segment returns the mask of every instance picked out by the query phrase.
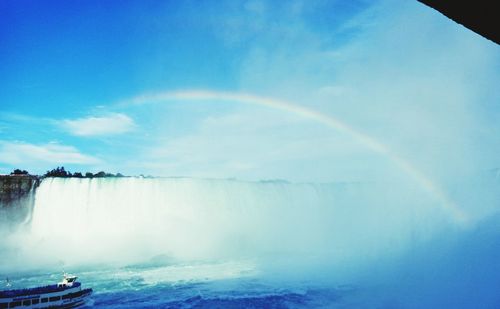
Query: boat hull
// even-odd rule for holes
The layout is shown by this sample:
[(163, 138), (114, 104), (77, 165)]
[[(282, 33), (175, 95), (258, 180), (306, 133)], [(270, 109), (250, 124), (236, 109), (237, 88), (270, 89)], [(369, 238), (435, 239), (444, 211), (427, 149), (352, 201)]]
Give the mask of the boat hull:
[[(4, 293), (3, 297), (0, 298), (0, 309), (9, 308), (75, 308), (85, 303), (87, 299), (92, 293), (92, 289), (81, 289), (80, 285), (73, 288), (69, 288), (52, 292), (44, 293), (30, 293), (30, 291), (40, 291), (36, 289), (30, 289), (22, 290), (23, 294), (22, 295), (11, 295), (14, 297), (5, 297), (11, 293)], [(17, 291), (7, 291), (16, 294)]]

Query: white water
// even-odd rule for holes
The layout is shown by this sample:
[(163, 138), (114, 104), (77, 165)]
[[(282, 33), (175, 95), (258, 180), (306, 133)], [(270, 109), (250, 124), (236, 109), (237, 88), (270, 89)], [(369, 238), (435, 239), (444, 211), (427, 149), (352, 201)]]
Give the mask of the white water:
[(9, 262), (34, 265), (53, 264), (64, 265), (110, 263), (121, 265), (146, 262), (156, 258), (165, 261), (219, 260), (252, 259), (293, 262), (309, 258), (319, 264), (344, 265), (347, 260), (352, 265), (404, 252), (408, 247), (428, 239), (448, 221), (448, 217), (431, 197), (427, 197), (417, 189), (398, 184), (397, 189), (389, 183), (377, 184), (292, 184), (281, 182), (246, 182), (227, 180), (210, 180), (183, 178), (164, 178), (52, 179), (44, 179), (37, 191), (31, 225), (28, 229), (12, 236), (8, 242), (8, 247), (15, 248)]

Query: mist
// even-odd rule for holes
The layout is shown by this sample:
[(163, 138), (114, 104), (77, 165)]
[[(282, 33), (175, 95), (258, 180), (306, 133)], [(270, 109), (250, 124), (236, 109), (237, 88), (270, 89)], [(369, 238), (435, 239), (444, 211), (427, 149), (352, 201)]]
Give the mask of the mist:
[[(468, 307), (483, 303), (486, 307), (499, 302), (495, 288), (499, 282), (497, 260), (500, 252), (497, 239), (500, 235), (498, 212), (492, 212), (464, 225), (439, 206), (439, 201), (425, 194), (422, 189), (403, 182), (293, 183), (278, 181), (253, 182), (233, 180), (178, 178), (59, 179), (44, 179), (36, 192), (35, 203), (29, 224), (22, 224), (12, 231), (6, 233), (2, 245), (2, 273), (34, 269), (91, 269), (128, 267), (132, 265), (153, 265), (161, 268), (141, 273), (145, 280), (173, 280), (179, 275), (169, 272), (161, 274), (162, 267), (174, 265), (196, 265), (200, 263), (232, 263), (199, 270), (212, 280), (226, 279), (236, 275), (256, 277), (279, 286), (288, 286), (293, 282), (310, 282), (315, 286), (355, 286), (356, 292), (344, 300), (352, 305), (369, 303), (419, 308), (438, 304)], [(498, 188), (498, 179), (481, 179)], [(475, 290), (473, 297), (465, 292)]]

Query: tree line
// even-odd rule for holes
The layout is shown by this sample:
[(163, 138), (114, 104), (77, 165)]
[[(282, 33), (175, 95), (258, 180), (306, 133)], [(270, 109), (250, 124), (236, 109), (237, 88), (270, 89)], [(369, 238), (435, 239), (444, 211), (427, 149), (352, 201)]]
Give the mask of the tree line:
[[(73, 178), (93, 178), (116, 177), (127, 177), (120, 173), (114, 174), (101, 171), (97, 173), (86, 172), (84, 175), (80, 172), (70, 173), (72, 172), (68, 171), (63, 167), (58, 167), (47, 172), (41, 177), (50, 177)], [(15, 169), (10, 175), (30, 175), (28, 171), (19, 169)]]
[(83, 174), (80, 172), (71, 173), (70, 171), (66, 171), (64, 167), (58, 167), (56, 168), (46, 172), (43, 176), (44, 177), (53, 177), (72, 178), (70, 177), (77, 178), (94, 178), (115, 177), (126, 177), (120, 173), (114, 174), (101, 171), (97, 173), (85, 172), (87, 173)]

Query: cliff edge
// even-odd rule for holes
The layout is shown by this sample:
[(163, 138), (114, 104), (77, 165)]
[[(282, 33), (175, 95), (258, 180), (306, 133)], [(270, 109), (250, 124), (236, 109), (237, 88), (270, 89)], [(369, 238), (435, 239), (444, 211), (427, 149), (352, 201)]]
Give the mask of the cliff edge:
[(40, 179), (38, 176), (28, 175), (0, 175), (0, 207), (7, 207), (11, 206), (21, 199), (25, 198), (31, 194), (31, 191), (35, 189), (40, 183)]
[(32, 175), (0, 175), (0, 225), (22, 222), (30, 219), (32, 210), (34, 205), (34, 192), (41, 182), (40, 177)]

